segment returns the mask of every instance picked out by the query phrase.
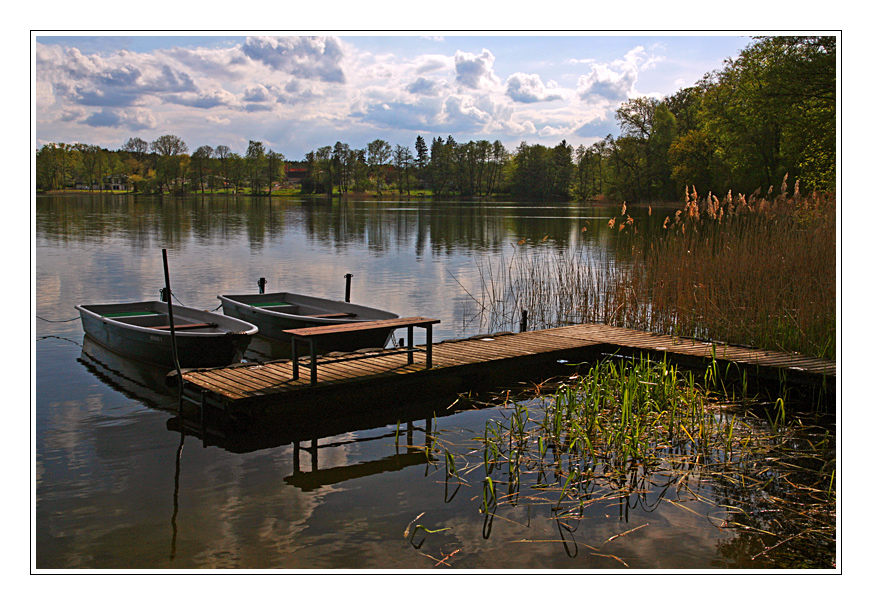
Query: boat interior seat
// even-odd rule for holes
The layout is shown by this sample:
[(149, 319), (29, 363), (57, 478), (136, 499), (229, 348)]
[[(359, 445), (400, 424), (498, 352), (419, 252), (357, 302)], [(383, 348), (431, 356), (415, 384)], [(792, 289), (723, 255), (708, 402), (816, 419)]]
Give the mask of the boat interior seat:
[(131, 325), (142, 327), (153, 327), (165, 325), (168, 323), (168, 314), (157, 314), (123, 317), (114, 317), (113, 319), (116, 321)]
[(299, 305), (293, 304), (285, 304), (283, 305), (278, 304), (274, 305), (258, 305), (257, 307), (263, 310), (275, 311), (281, 313), (295, 314), (299, 314)]

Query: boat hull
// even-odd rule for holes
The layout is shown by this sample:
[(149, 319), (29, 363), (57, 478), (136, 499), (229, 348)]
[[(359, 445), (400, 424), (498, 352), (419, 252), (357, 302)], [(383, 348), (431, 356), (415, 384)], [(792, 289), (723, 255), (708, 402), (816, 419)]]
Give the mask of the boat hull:
[[(122, 355), (164, 367), (173, 367), (172, 335), (168, 329), (157, 329), (168, 324), (167, 304), (154, 300), (134, 303), (83, 305), (77, 306), (81, 317), (84, 331), (91, 338), (110, 350)], [(228, 365), (240, 359), (257, 330), (253, 325), (217, 314), (181, 306), (173, 305), (174, 326), (208, 323), (208, 327), (193, 329), (176, 329), (175, 336), (179, 365), (183, 368), (215, 367)]]
[[(293, 329), (365, 321), (372, 321), (398, 318), (397, 314), (365, 306), (284, 292), (265, 294), (223, 295), (218, 297), (222, 302), (223, 314), (256, 325), (259, 331), (257, 336), (289, 344), (292, 338), (282, 331)], [(352, 351), (367, 348), (383, 348), (394, 331), (389, 328), (361, 334), (339, 334), (326, 337), (318, 343), (319, 352)], [(343, 315), (340, 317), (322, 317), (325, 315)]]

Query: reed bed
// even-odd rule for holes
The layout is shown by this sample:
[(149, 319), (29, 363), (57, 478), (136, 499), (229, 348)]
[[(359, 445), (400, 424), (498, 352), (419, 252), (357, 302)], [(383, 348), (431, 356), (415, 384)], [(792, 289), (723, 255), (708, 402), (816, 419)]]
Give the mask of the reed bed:
[(610, 250), (584, 246), (568, 249), (517, 247), (511, 257), (479, 262), (480, 290), (475, 300), (476, 318), (492, 332), (518, 326), (523, 310), (528, 312), (528, 328), (535, 329), (575, 323), (596, 323), (831, 358), (836, 357), (836, 205), (834, 196), (816, 194), (801, 197), (797, 185), (789, 196), (786, 176), (779, 195), (728, 196), (723, 202), (713, 195), (700, 199), (694, 190), (688, 192), (685, 206), (654, 229), (641, 232), (625, 207), (610, 223), (617, 240)]
[(671, 365), (646, 359), (633, 361), (612, 359), (603, 361), (567, 380), (511, 397), (500, 395), (501, 415), (485, 425), (477, 454), (452, 452), (452, 445), (440, 438), (432, 451), (442, 451), (447, 485), (455, 478), (470, 485), (481, 482), (479, 510), (488, 533), (495, 517), (505, 519), (505, 507), (545, 507), (559, 530), (563, 546), (572, 557), (573, 529), (582, 519), (616, 513), (628, 521), (632, 509), (635, 524), (646, 522), (645, 514), (663, 505), (680, 507), (702, 516), (725, 534), (718, 547), (719, 555), (736, 567), (832, 567), (835, 563), (835, 444), (830, 431), (786, 413), (783, 400), (763, 417), (753, 415), (745, 404), (724, 393), (717, 393), (717, 371), (707, 372), (701, 381)]

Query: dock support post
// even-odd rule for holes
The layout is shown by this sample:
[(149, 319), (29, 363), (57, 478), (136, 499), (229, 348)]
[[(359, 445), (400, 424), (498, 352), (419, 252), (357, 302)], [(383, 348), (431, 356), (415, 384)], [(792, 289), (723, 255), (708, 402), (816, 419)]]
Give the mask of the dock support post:
[(522, 310), (521, 315), (520, 329), (518, 330), (521, 332), (526, 332), (527, 330), (527, 325), (528, 311), (526, 310)]
[(350, 302), (351, 284), (351, 279), (353, 276), (353, 274), (348, 273), (344, 276), (346, 281), (345, 298), (346, 303)]

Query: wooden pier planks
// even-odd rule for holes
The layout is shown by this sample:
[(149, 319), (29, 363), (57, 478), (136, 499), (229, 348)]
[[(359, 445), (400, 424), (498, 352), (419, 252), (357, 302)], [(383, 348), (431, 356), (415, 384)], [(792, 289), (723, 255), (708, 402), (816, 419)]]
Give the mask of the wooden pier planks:
[(186, 387), (208, 392), (213, 398), (236, 403), (261, 399), (299, 395), (310, 389), (338, 388), (343, 385), (366, 384), (371, 386), (380, 381), (426, 372), (449, 374), (462, 370), (487, 371), (489, 366), (495, 370), (500, 364), (533, 362), (549, 355), (578, 353), (586, 350), (629, 354), (648, 353), (654, 358), (658, 355), (667, 354), (708, 363), (712, 358), (772, 372), (788, 372), (804, 374), (813, 380), (833, 380), (836, 375), (836, 361), (715, 343), (703, 342), (602, 325), (586, 324), (512, 334), (502, 334), (491, 337), (433, 343), (433, 369), (426, 370), (424, 352), (414, 353), (414, 364), (406, 365), (407, 355), (379, 356), (355, 356), (347, 360), (318, 364), (319, 383), (314, 387), (309, 384), (308, 368), (301, 366), (299, 380), (293, 380), (292, 364), (288, 362), (275, 362), (187, 372), (183, 377)]
[(790, 370), (802, 371), (835, 377), (837, 370), (836, 360), (831, 360), (725, 344), (697, 341), (607, 326), (584, 326), (571, 326), (571, 328), (592, 328), (586, 331), (590, 336), (602, 342), (637, 349), (666, 352), (703, 358), (710, 360), (713, 356), (717, 359), (732, 362)]

